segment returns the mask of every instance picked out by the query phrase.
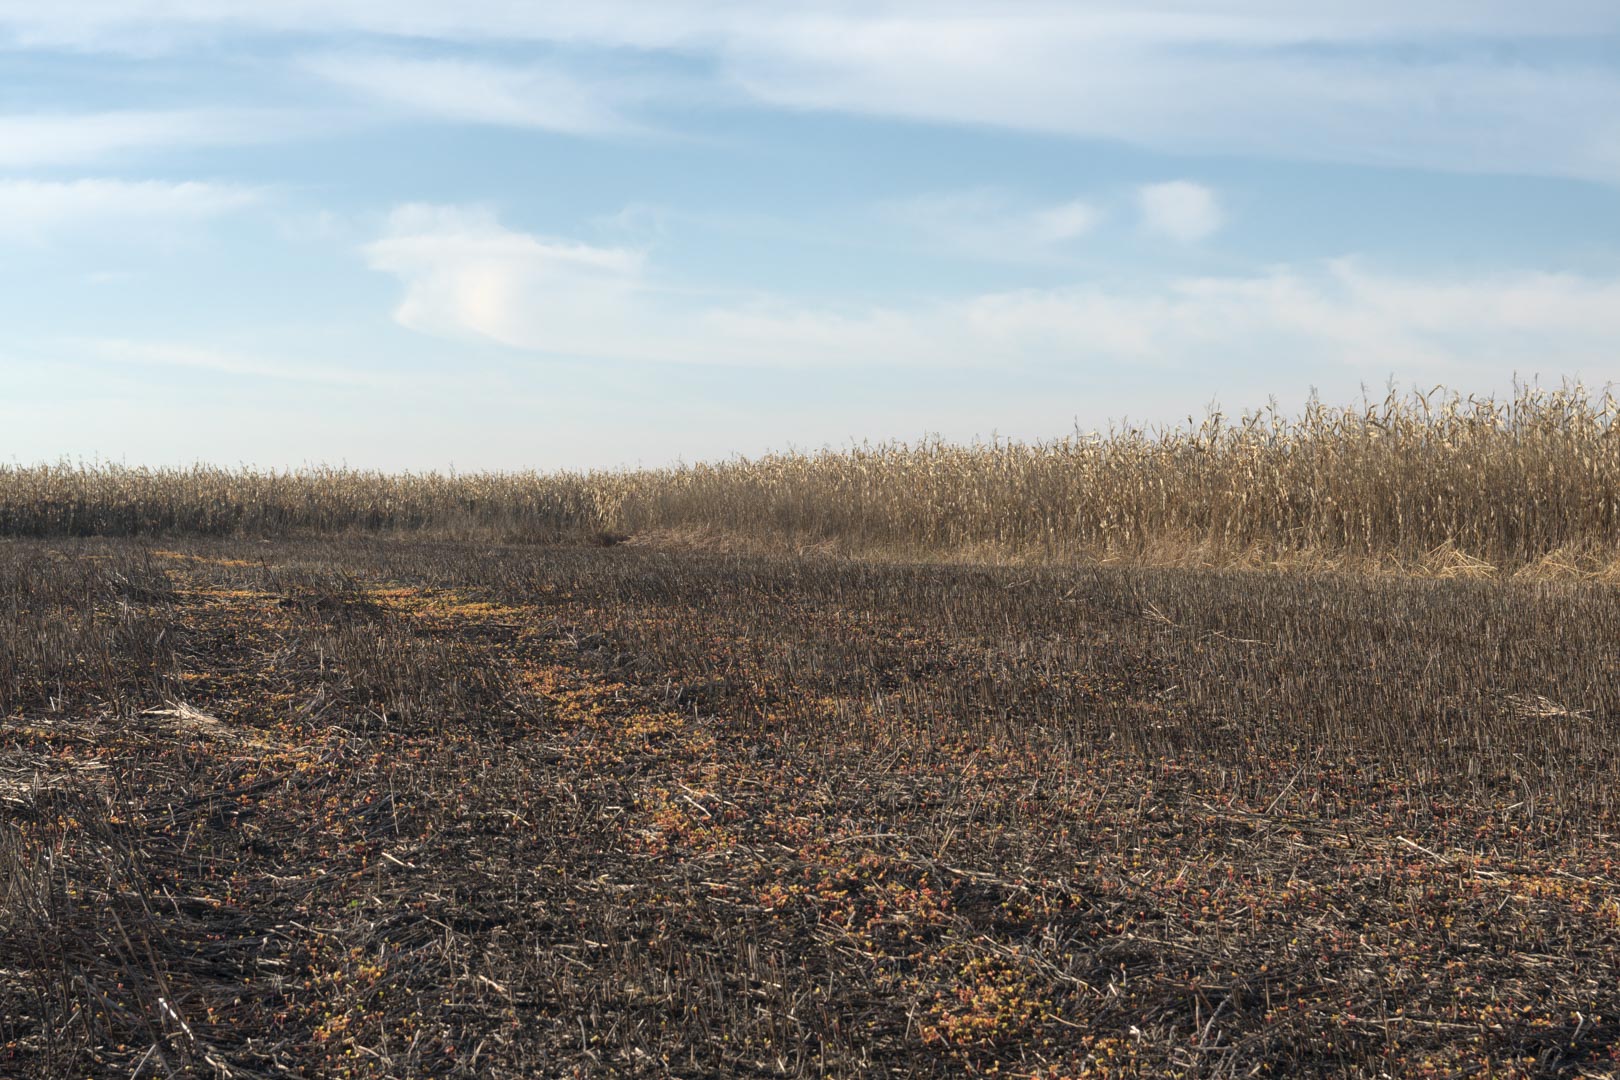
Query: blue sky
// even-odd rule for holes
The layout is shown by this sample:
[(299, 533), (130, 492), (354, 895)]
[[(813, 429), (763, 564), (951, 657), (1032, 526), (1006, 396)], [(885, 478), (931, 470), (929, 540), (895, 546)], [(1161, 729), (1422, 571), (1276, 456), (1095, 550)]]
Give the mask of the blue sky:
[(1517, 377), (1604, 384), (1620, 375), (1620, 14), (1613, 0), (1090, 2), (907, 0), (515, 4), (499, 0), (284, 0), (254, 8), (205, 0), (0, 0), (0, 462), (104, 458), (135, 464), (337, 464), (384, 468), (574, 468), (653, 464), (890, 438), (1052, 437), (1121, 419), (1171, 424), (1217, 400), (1227, 411), (1400, 385), (1500, 393)]

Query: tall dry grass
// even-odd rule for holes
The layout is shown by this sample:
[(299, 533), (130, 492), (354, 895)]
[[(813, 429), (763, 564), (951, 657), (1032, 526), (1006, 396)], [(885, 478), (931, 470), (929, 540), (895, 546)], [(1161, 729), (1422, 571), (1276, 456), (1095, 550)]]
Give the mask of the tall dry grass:
[(0, 536), (120, 536), (177, 534), (274, 536), (306, 532), (329, 533), (364, 530), (426, 531), (446, 534), (493, 533), (501, 536), (547, 538), (598, 528), (598, 483), (583, 475), (530, 473), (496, 474), (387, 473), (335, 468), (265, 471), (199, 465), (188, 469), (152, 469), (103, 464), (0, 466)]
[(1104, 555), (1222, 560), (1302, 556), (1487, 564), (1517, 569), (1555, 559), (1604, 564), (1619, 556), (1620, 435), (1615, 398), (1573, 386), (1554, 391), (1525, 388), (1508, 400), (1467, 398), (1438, 391), (1339, 408), (1314, 403), (1294, 418), (1270, 408), (1230, 420), (1219, 415), (1172, 430), (1129, 428), (1032, 444), (883, 444), (830, 453), (781, 455), (600, 479), (612, 518), (627, 531), (679, 525), (794, 539), (933, 551), (982, 549), (1051, 558)]
[(96, 466), (0, 467), (0, 534), (278, 533), (378, 529), (487, 531), (510, 537), (666, 530), (722, 534), (748, 541), (928, 555), (966, 552), (1044, 560), (1105, 557), (1218, 563), (1310, 559), (1506, 571), (1538, 567), (1601, 569), (1620, 563), (1620, 437), (1616, 399), (1571, 385), (1553, 391), (1526, 386), (1507, 399), (1465, 397), (1441, 390), (1334, 408), (1314, 402), (1296, 417), (1268, 408), (1233, 419), (1218, 415), (1174, 429), (1123, 428), (1043, 442), (959, 445), (933, 440), (633, 471), (443, 475), (322, 470), (262, 472), (204, 467), (175, 471)]

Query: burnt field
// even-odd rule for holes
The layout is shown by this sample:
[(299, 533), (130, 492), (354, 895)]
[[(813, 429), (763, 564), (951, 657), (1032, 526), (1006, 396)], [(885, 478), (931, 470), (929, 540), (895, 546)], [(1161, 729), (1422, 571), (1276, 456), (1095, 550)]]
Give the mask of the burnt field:
[(581, 546), (499, 546), (407, 540), (54, 540), (0, 543), (0, 1076), (1290, 1076), (1613, 1076), (1620, 1067), (1620, 592), (1581, 580), (1446, 580), (1233, 570), (980, 568)]

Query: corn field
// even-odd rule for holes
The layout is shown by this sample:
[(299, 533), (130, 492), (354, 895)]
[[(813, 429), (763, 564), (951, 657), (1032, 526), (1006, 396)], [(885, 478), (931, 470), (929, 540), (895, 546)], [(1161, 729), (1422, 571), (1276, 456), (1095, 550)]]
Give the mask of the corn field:
[(422, 531), (453, 535), (470, 533), (547, 538), (595, 526), (599, 512), (595, 480), (574, 474), (398, 474), (331, 468), (284, 471), (235, 470), (203, 465), (175, 470), (65, 464), (28, 467), (0, 467), (0, 535), (22, 536), (251, 535), (272, 536), (370, 530)]
[(1607, 572), (1620, 561), (1620, 450), (1614, 397), (1590, 393), (1577, 384), (1550, 391), (1526, 386), (1507, 399), (1467, 397), (1441, 389), (1338, 408), (1314, 402), (1295, 417), (1268, 409), (1166, 429), (1128, 427), (1034, 443), (895, 442), (656, 469), (575, 473), (392, 474), (334, 469), (277, 472), (219, 469), (152, 470), (105, 466), (0, 467), (0, 535), (268, 535), (355, 530), (404, 530), (539, 539), (586, 533), (699, 533), (773, 545), (831, 545), (842, 550), (917, 555), (961, 554), (1049, 561), (1117, 557), (1163, 562), (1226, 564), (1310, 558), (1489, 572), (1540, 569)]

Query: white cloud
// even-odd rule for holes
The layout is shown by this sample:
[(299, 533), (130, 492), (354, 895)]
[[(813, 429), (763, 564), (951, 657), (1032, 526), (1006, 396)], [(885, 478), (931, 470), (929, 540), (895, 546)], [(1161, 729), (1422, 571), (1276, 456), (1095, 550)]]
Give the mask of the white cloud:
[(365, 247), (370, 267), (396, 275), (406, 284), (405, 294), (394, 314), (397, 321), (408, 328), (432, 334), (479, 336), (517, 347), (537, 347), (562, 354), (602, 355), (602, 344), (637, 315), (633, 302), (641, 291), (642, 255), (637, 251), (547, 240), (505, 228), (488, 209), (407, 204), (392, 212), (383, 236)]
[(1137, 196), (1143, 226), (1150, 231), (1183, 243), (1193, 243), (1207, 238), (1220, 229), (1224, 222), (1224, 215), (1214, 192), (1207, 187), (1188, 181), (1173, 181), (1142, 186), (1138, 191)]
[(402, 325), (424, 332), (486, 339), (538, 354), (634, 361), (827, 368), (896, 365), (924, 369), (1038, 365), (1143, 365), (1185, 369), (1288, 360), (1296, 366), (1467, 382), (1470, 372), (1556, 363), (1562, 370), (1611, 371), (1614, 341), (1620, 337), (1620, 279), (1532, 273), (1453, 279), (1402, 278), (1348, 260), (1242, 276), (1181, 278), (1150, 289), (1096, 284), (994, 293), (918, 306), (835, 310), (760, 299), (698, 304), (660, 288), (641, 253), (544, 239), (506, 228), (487, 210), (417, 206), (396, 211), (384, 236), (366, 250), (372, 266), (399, 278), (406, 291), (395, 316)]
[(983, 258), (1006, 261), (1041, 261), (1049, 259), (1092, 231), (1102, 219), (1102, 213), (1089, 202), (1077, 199), (1035, 208), (1014, 205), (1006, 195), (988, 189), (928, 194), (893, 203), (884, 208), (888, 217), (938, 246)]
[(201, 220), (242, 209), (261, 198), (256, 189), (202, 182), (134, 181), (96, 178), (67, 181), (0, 179), (0, 237), (37, 239), (66, 230), (105, 233), (108, 229), (170, 227), (179, 222)]
[(628, 132), (636, 129), (612, 101), (624, 88), (589, 83), (560, 70), (532, 65), (518, 66), (439, 58), (433, 59), (383, 55), (330, 54), (307, 59), (306, 67), (321, 78), (375, 99), (449, 120), (547, 130), (573, 134), (604, 134)]

